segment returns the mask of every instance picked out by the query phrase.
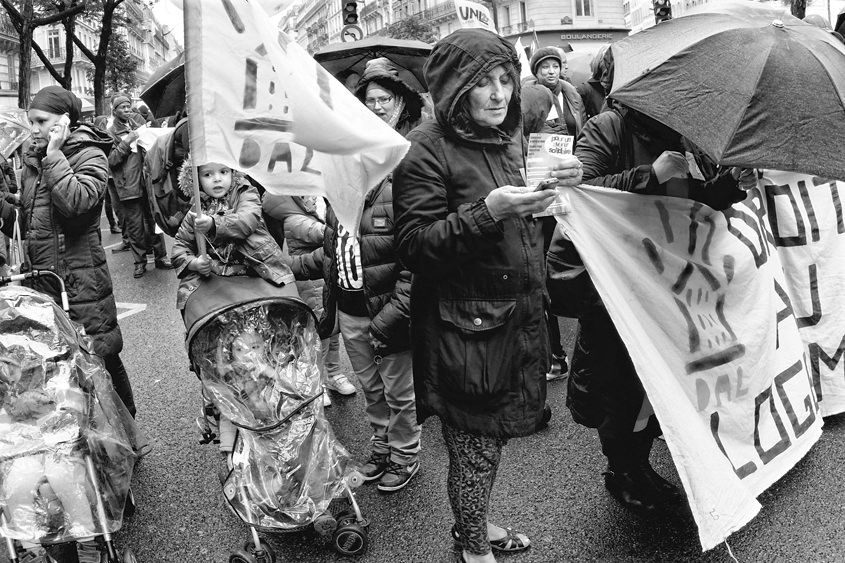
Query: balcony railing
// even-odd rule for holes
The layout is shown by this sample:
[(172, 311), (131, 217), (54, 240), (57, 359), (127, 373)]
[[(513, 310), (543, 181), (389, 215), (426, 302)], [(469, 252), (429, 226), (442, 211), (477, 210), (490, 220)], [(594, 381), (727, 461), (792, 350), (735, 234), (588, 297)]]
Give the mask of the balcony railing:
[(453, 14), (455, 14), (454, 2), (447, 2), (445, 3), (436, 5), (433, 7), (422, 11), (422, 17), (427, 20), (432, 20)]

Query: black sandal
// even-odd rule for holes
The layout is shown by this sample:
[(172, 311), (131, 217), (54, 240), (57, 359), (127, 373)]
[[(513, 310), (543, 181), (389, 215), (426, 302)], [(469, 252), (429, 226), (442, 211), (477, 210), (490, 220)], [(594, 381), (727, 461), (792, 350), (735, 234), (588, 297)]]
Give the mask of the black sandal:
[[(510, 553), (522, 551), (527, 549), (531, 546), (530, 539), (526, 538), (527, 542), (520, 538), (520, 534), (511, 528), (505, 527), (506, 536), (495, 540), (489, 540), (492, 549), (502, 552)], [(451, 535), (455, 542), (460, 542), (460, 536), (455, 523), (451, 530)]]

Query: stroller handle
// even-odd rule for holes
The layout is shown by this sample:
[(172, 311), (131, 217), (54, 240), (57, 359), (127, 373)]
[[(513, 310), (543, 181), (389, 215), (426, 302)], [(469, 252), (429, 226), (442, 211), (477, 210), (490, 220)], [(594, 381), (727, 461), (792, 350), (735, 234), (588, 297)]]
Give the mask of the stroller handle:
[(61, 276), (50, 270), (33, 270), (29, 272), (7, 276), (0, 276), (0, 286), (7, 285), (11, 283), (33, 278), (39, 278), (43, 276), (52, 276), (58, 283), (60, 288), (61, 304), (63, 310), (67, 313), (69, 313), (69, 306), (67, 294), (64, 282)]

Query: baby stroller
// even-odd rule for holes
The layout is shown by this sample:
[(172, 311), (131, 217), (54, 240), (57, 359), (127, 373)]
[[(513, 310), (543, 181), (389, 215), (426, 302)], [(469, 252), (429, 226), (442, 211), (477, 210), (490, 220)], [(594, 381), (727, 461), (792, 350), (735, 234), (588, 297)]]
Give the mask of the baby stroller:
[[(34, 271), (0, 279), (0, 458), (0, 535), (4, 538), (11, 562), (18, 562), (25, 547), (48, 546), (98, 537), (104, 542), (109, 563), (133, 563), (137, 560), (129, 547), (120, 557), (112, 543), (112, 534), (121, 528), (123, 516), (135, 511), (130, 486), (139, 436), (133, 420), (113, 389), (110, 377), (100, 358), (89, 352), (81, 327), (69, 319), (63, 281), (51, 271)], [(43, 276), (53, 277), (61, 289), (64, 311), (50, 297), (28, 288), (5, 284)]]
[(222, 418), (228, 419), (237, 429), (231, 467), (222, 478), (224, 497), (235, 514), (249, 527), (253, 539), (229, 557), (230, 563), (273, 563), (276, 557), (269, 546), (259, 538), (258, 532), (301, 532), (310, 527), (330, 540), (335, 550), (344, 555), (359, 555), (366, 552), (368, 524), (362, 515), (351, 488), (363, 482), (344, 447), (337, 441), (323, 412), (319, 362), (320, 344), (313, 312), (300, 299), (293, 284), (278, 288), (259, 278), (210, 276), (188, 299), (184, 313), (187, 347), (192, 369), (202, 382), (204, 393)]

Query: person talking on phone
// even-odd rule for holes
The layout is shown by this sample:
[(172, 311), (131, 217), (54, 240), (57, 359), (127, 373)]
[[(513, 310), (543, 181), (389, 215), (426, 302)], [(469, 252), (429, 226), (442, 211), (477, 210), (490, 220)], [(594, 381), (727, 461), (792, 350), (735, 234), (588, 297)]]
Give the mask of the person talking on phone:
[[(58, 274), (64, 281), (68, 297), (71, 319), (83, 325), (92, 343), (93, 351), (103, 359), (116, 391), (132, 416), (136, 411), (130, 381), (119, 355), (123, 346), (110, 275), (101, 241), (100, 219), (109, 173), (107, 157), (114, 140), (104, 131), (79, 123), (81, 101), (72, 93), (57, 86), (47, 86), (33, 97), (28, 114), (31, 124), (31, 141), (24, 151), (19, 206), (0, 198), (0, 229), (7, 236), (12, 237), (17, 209), (21, 230), (26, 239), (23, 271), (49, 270)], [(23, 282), (60, 303), (60, 289), (53, 277), (44, 277)]]

